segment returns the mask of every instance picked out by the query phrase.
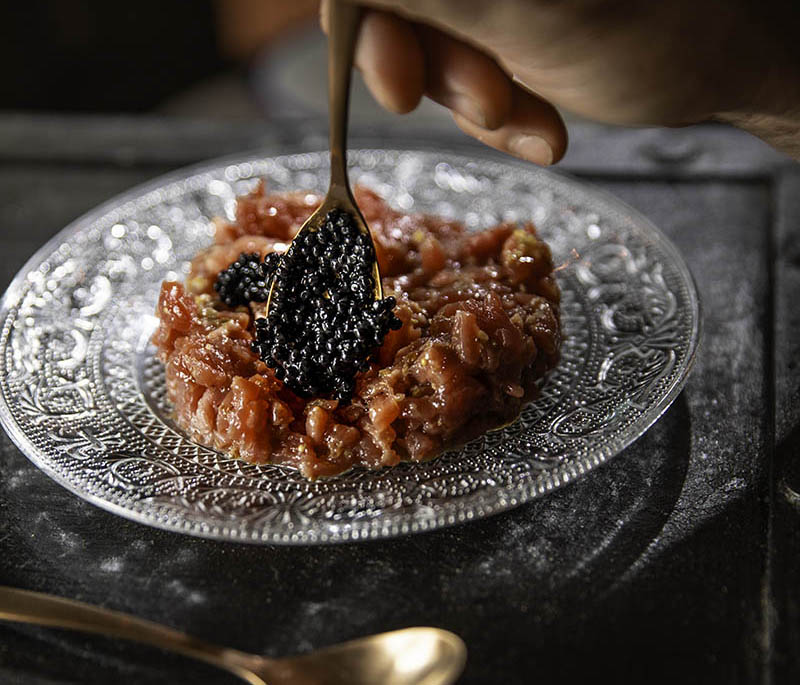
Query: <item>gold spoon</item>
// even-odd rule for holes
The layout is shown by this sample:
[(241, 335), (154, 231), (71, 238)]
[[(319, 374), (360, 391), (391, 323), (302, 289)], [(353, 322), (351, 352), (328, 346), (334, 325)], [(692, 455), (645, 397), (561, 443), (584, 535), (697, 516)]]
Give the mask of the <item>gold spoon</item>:
[(466, 647), (458, 636), (445, 630), (429, 627), (415, 627), (369, 636), (294, 657), (271, 659), (204, 642), (178, 631), (150, 621), (76, 601), (45, 594), (0, 586), (0, 619), (71, 629), (131, 640), (165, 649), (204, 661), (231, 672), (252, 685), (446, 685), (454, 682), (463, 669), (466, 658)]
[[(350, 84), (354, 51), (362, 9), (356, 4), (342, 0), (332, 0), (328, 4), (328, 25), (329, 29), (328, 48), (329, 139), (330, 151), (330, 178), (328, 191), (321, 205), (306, 221), (295, 236), (295, 240), (304, 232), (319, 230), (330, 210), (338, 209), (350, 214), (358, 230), (372, 239), (369, 228), (353, 197), (349, 182), (346, 164), (346, 145)], [(381, 300), (383, 296), (379, 267), (376, 258), (373, 264), (373, 277), (375, 284), (375, 300)], [(269, 311), (277, 279), (273, 277), (265, 309)]]

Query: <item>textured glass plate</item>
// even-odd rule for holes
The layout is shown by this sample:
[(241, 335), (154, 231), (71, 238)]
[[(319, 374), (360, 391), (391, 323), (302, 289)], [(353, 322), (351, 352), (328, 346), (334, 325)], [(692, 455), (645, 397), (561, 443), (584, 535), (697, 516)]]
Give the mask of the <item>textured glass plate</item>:
[(561, 362), (546, 381), (540, 398), (527, 406), (517, 421), (425, 464), (407, 464), (377, 472), (354, 470), (342, 476), (311, 483), (287, 467), (249, 465), (192, 442), (172, 424), (164, 395), (163, 371), (148, 342), (155, 325), (154, 308), (162, 279), (184, 277), (191, 257), (211, 240), (213, 216), (232, 216), (236, 196), (252, 188), (259, 177), (267, 177), (270, 190), (324, 189), (327, 183), (327, 153), (224, 161), (176, 173), (126, 193), (74, 222), (40, 250), (15, 278), (2, 302), (2, 423), (20, 448), (35, 464), (82, 498), (137, 521), (206, 537), (275, 543), (317, 543), (381, 537), (423, 531), (478, 518), (518, 505), (573, 480), (611, 457), (643, 433), (674, 400), (691, 366), (699, 333), (698, 299), (690, 274), (676, 250), (655, 227), (622, 203), (568, 179), (518, 163), (483, 160), (430, 151), (363, 150), (350, 152), (353, 181), (370, 186), (401, 210), (427, 212), (461, 219), (473, 230), (504, 220), (533, 220), (553, 248), (563, 300), (562, 317), (565, 339)]

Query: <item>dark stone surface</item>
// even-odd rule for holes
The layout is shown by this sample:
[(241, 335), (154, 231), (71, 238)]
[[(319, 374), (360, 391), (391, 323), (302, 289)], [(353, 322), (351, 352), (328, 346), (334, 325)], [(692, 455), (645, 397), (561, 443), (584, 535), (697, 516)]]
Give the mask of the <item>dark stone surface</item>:
[[(798, 499), (792, 499), (789, 455), (775, 465), (785, 480), (771, 481), (776, 430), (780, 451), (796, 456), (798, 414), (796, 289), (799, 282), (797, 227), (800, 176), (749, 139), (720, 129), (630, 133), (590, 128), (578, 130), (570, 168), (643, 211), (677, 243), (695, 274), (703, 303), (705, 331), (697, 366), (678, 401), (642, 439), (601, 469), (539, 501), (494, 518), (435, 533), (389, 541), (309, 548), (255, 547), (211, 542), (159, 531), (115, 517), (76, 498), (33, 467), (3, 434), (0, 446), (0, 583), (50, 592), (134, 613), (237, 648), (276, 655), (313, 648), (359, 635), (415, 624), (438, 625), (460, 633), (471, 651), (463, 683), (580, 682), (614, 676), (620, 682), (744, 683), (797, 682)], [(0, 225), (5, 241), (0, 266), (3, 287), (37, 246), (82, 211), (147, 177), (202, 156), (246, 148), (261, 135), (243, 128), (226, 135), (203, 124), (128, 121), (42, 120), (0, 119), (0, 171)], [(204, 666), (146, 648), (30, 626), (0, 624), (0, 681), (16, 683), (233, 683), (234, 679)], [(320, 126), (301, 122), (259, 139), (269, 145), (288, 141), (318, 149)], [(672, 141), (704, 149), (699, 158), (643, 160), (642, 139), (656, 139), (668, 150)], [(52, 142), (51, 154), (35, 144), (28, 155), (19, 137), (35, 140), (37, 131)], [(780, 259), (773, 265), (775, 226), (781, 231)], [(605, 161), (591, 151), (593, 139), (609, 156)], [(773, 327), (773, 305), (782, 325)]]
[(776, 454), (774, 484), (774, 503), (771, 564), (774, 570), (773, 597), (774, 605), (776, 682), (796, 682), (800, 669), (800, 598), (797, 593), (800, 586), (800, 304), (800, 182), (800, 169), (795, 168), (776, 182), (776, 218), (777, 228), (775, 260), (775, 386), (776, 392), (775, 425)]

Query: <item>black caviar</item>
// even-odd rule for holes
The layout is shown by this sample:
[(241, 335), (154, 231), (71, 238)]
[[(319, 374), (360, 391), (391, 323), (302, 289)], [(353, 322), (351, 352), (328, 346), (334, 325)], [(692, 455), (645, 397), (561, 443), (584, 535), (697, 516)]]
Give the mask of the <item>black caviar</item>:
[[(375, 254), (371, 239), (360, 231), (349, 213), (333, 209), (318, 229), (305, 231), (296, 238), (282, 258), (274, 259), (275, 255), (268, 255), (269, 266), (263, 266), (263, 272), (275, 280), (268, 318), (256, 318), (253, 349), (286, 385), (301, 397), (327, 396), (346, 402), (353, 396), (356, 373), (368, 368), (370, 355), (379, 346), (390, 329), (399, 329), (403, 323), (394, 315), (395, 298), (389, 296), (376, 302), (373, 269)], [(260, 285), (248, 290), (265, 300), (266, 296)]]
[(269, 281), (280, 259), (279, 255), (275, 253), (268, 254), (262, 263), (259, 253), (242, 253), (237, 260), (219, 274), (213, 286), (226, 306), (234, 307), (252, 302), (266, 302), (269, 295)]

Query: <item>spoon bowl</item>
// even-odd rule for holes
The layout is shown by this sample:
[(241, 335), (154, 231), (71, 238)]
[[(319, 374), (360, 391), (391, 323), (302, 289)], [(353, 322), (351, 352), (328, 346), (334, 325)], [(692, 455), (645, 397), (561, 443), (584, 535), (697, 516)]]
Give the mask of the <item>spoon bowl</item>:
[[(308, 654), (268, 663), (255, 671), (269, 683), (285, 682), (321, 685), (376, 685), (408, 685), (412, 683), (430, 685), (442, 685), (453, 682), (465, 665), (466, 649), (461, 639), (453, 633), (432, 627), (414, 627), (375, 635), (339, 644)], [(288, 677), (287, 681), (279, 680)]]
[[(342, 185), (336, 185), (332, 184), (321, 204), (305, 222), (294, 237), (293, 242), (306, 233), (319, 230), (324, 223), (329, 212), (337, 210), (350, 214), (359, 232), (368, 236), (373, 243), (373, 254), (375, 254), (374, 243), (367, 223), (356, 203), (348, 184)], [(374, 300), (382, 300), (383, 292), (379, 266), (376, 258), (372, 264), (372, 274), (375, 285), (374, 294)], [(269, 314), (277, 279), (272, 278), (265, 308), (265, 315)]]

